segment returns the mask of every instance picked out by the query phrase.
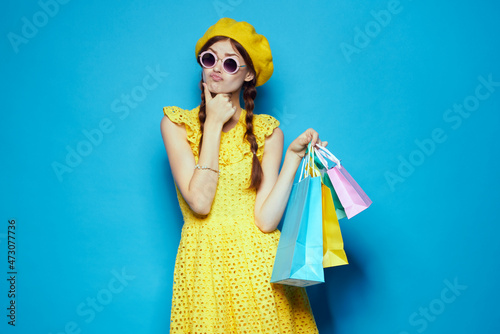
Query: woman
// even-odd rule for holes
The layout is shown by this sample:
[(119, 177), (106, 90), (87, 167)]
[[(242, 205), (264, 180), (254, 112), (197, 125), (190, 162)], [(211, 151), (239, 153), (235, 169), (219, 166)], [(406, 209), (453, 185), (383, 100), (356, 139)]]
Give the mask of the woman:
[[(276, 119), (269, 115), (253, 115), (256, 87), (266, 83), (273, 71), (272, 57), (267, 38), (256, 33), (250, 24), (223, 18), (208, 30), (196, 45), (196, 56), (202, 68), (201, 104), (193, 110), (185, 110), (175, 107), (165, 107), (161, 127), (162, 134), (176, 186), (178, 198), (184, 219), (184, 223), (175, 266), (171, 322), (171, 333), (316, 333), (317, 329), (305, 289), (269, 283), (280, 233), (277, 227), (286, 207), (295, 175), (308, 143), (326, 145), (319, 140), (317, 132), (310, 128), (293, 141), (288, 148), (282, 168), (279, 173), (283, 148), (283, 134)], [(241, 108), (239, 100), (242, 91), (245, 109)]]

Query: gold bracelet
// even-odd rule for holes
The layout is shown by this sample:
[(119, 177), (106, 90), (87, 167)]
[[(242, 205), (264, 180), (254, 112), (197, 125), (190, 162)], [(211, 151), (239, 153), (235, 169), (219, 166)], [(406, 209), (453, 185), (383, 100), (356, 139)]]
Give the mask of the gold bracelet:
[(205, 170), (209, 170), (218, 174), (220, 174), (219, 171), (206, 166), (201, 166), (198, 164), (196, 164), (194, 168), (196, 169)]

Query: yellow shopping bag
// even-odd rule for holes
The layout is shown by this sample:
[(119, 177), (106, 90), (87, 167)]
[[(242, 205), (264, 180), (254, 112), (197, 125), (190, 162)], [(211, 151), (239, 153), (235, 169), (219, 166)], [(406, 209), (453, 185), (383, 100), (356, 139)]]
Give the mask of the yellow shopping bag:
[(323, 268), (349, 264), (344, 249), (344, 245), (339, 224), (336, 213), (330, 188), (322, 183), (321, 190), (322, 188), (322, 202), (323, 224)]

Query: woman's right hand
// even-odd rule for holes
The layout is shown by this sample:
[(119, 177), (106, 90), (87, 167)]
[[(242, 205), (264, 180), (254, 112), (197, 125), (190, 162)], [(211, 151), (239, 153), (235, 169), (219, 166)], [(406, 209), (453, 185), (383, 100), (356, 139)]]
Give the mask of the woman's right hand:
[(223, 93), (217, 94), (214, 98), (208, 88), (206, 83), (203, 82), (206, 107), (206, 122), (213, 122), (216, 124), (220, 124), (221, 127), (234, 115), (237, 109), (231, 102), (231, 94), (225, 94)]

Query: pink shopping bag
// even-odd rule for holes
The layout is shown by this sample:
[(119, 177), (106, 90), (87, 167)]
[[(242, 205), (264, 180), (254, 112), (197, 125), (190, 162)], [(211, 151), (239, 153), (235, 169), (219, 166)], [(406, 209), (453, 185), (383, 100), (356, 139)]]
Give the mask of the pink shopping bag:
[(336, 165), (327, 171), (328, 175), (330, 179), (348, 218), (351, 218), (369, 207), (373, 203), (370, 199), (358, 184), (341, 164), (339, 160), (329, 151), (327, 149), (317, 145), (314, 149), (318, 152), (317, 154), (334, 162)]

